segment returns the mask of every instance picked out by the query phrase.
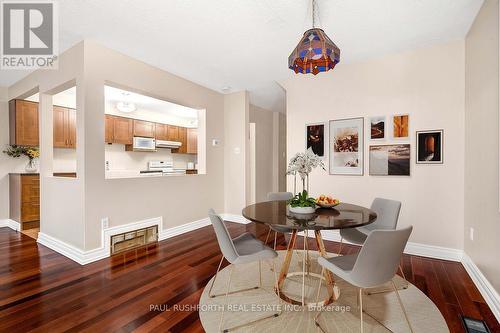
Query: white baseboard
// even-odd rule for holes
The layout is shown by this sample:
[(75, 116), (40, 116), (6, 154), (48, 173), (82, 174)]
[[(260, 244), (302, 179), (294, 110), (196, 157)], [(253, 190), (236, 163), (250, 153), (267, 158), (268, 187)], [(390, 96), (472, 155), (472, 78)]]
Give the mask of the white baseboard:
[(131, 231), (156, 225), (158, 226), (159, 233), (158, 237), (160, 241), (191, 231), (207, 226), (211, 224), (209, 218), (203, 219), (171, 228), (162, 229), (163, 221), (162, 217), (158, 217), (123, 225), (103, 229), (101, 239), (101, 247), (92, 250), (86, 251), (64, 242), (58, 239), (43, 233), (39, 233), (38, 242), (43, 245), (48, 247), (57, 252), (82, 265), (88, 264), (92, 262), (106, 258), (111, 255), (110, 248), (110, 239), (112, 235), (124, 233)]
[(464, 253), (462, 263), (471, 278), (495, 316), (498, 321), (500, 321), (500, 297), (498, 293), (495, 289), (468, 255)]
[(241, 215), (233, 214), (220, 214), (220, 215), (224, 221), (226, 221), (238, 223), (243, 224), (247, 224), (252, 223), (250, 222), (252, 221), (248, 220)]
[(21, 224), (11, 219), (3, 219), (1, 220), (0, 221), (0, 227), (8, 227), (13, 230), (16, 231), (20, 231), (21, 229)]
[(205, 218), (200, 220), (189, 223), (174, 227), (163, 230), (160, 232), (159, 239), (160, 241), (192, 231), (206, 226), (211, 225), (210, 219), (209, 218)]

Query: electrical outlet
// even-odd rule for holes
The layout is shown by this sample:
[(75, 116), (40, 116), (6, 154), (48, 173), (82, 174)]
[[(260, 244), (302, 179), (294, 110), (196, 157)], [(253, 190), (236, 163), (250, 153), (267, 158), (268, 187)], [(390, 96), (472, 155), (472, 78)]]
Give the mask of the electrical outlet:
[(106, 216), (106, 218), (102, 218), (101, 221), (102, 229), (106, 229), (109, 228), (109, 220)]
[(213, 139), (212, 142), (212, 146), (216, 147), (220, 145), (220, 140), (218, 139)]
[(470, 230), (470, 240), (473, 241), (474, 239), (474, 228), (471, 227)]

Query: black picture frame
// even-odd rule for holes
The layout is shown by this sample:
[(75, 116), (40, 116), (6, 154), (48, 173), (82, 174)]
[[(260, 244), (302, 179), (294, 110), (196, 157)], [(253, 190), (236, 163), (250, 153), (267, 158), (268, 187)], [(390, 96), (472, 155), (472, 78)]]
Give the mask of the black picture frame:
[(424, 130), (416, 131), (416, 164), (444, 164), (444, 129), (437, 129), (435, 130)]

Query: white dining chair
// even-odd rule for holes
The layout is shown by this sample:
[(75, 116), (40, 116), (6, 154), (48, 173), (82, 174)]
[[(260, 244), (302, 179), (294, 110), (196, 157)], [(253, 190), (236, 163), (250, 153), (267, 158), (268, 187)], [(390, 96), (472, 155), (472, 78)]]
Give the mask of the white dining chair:
[[(375, 198), (373, 201), (370, 209), (377, 213), (377, 218), (375, 222), (366, 226), (357, 228), (340, 229), (340, 233), (341, 239), (338, 254), (340, 257), (343, 243), (344, 240), (348, 242), (359, 246), (363, 245), (367, 238), (369, 233), (374, 230), (395, 230), (397, 227), (401, 206), (401, 202), (382, 198)], [(404, 290), (408, 287), (407, 280), (401, 265), (397, 265), (407, 285), (403, 286)], [(372, 294), (379, 292), (370, 292)]]
[[(209, 291), (209, 297), (212, 298), (225, 295), (225, 304), (228, 305), (228, 295), (247, 291), (262, 288), (262, 275), (261, 262), (264, 260), (271, 260), (275, 279), (274, 289), (278, 290), (278, 281), (276, 271), (274, 265), (274, 259), (278, 256), (277, 252), (267, 246), (259, 240), (254, 237), (251, 233), (245, 233), (233, 239), (231, 237), (224, 222), (220, 216), (216, 214), (214, 210), (210, 208), (209, 213), (209, 217), (213, 226), (222, 255), (217, 271), (212, 281)], [(231, 282), (233, 270), (236, 265), (246, 264), (258, 261), (259, 265), (259, 277), (258, 286), (238, 290), (234, 291), (230, 291)], [(227, 285), (226, 293), (216, 295), (212, 294), (212, 290), (223, 262), (224, 258), (231, 264)], [(247, 323), (238, 325), (238, 328), (252, 324), (265, 319), (279, 316), (282, 312), (276, 312), (271, 315), (251, 321)], [(221, 313), (219, 325), (219, 331), (224, 332), (228, 332), (236, 327), (223, 329), (224, 309)], [(280, 298), (278, 294), (277, 298), (280, 303)]]
[[(380, 323), (380, 321), (363, 310), (363, 289), (376, 287), (384, 284), (390, 281), (394, 290), (410, 330), (413, 333), (413, 329), (402, 301), (393, 279), (397, 271), (400, 259), (413, 228), (412, 226), (399, 230), (375, 230), (370, 232), (360, 252), (352, 255), (338, 256), (331, 258), (318, 257), (318, 264), (322, 266), (322, 275), (326, 269), (350, 284), (358, 288), (358, 303), (360, 311), (360, 332), (364, 333), (363, 312), (370, 316)], [(321, 311), (315, 316), (315, 324), (324, 332), (325, 332), (319, 322)], [(321, 279), (318, 289), (318, 297), (321, 286)], [(387, 329), (391, 330), (383, 325)]]

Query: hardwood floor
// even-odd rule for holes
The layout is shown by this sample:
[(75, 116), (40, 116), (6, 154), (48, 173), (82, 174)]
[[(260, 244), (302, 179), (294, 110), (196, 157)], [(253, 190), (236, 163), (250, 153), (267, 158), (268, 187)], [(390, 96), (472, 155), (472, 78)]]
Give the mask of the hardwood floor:
[[(156, 245), (82, 266), (37, 243), (31, 238), (6, 228), (0, 228), (0, 332), (175, 332), (203, 332), (196, 310), (177, 312), (160, 308), (166, 306), (171, 309), (175, 305), (196, 305), (205, 286), (215, 272), (220, 258), (220, 252), (211, 226), (161, 242)], [(430, 297), (438, 307), (448, 323), (451, 332), (465, 332), (459, 319), (461, 314), (486, 321), (492, 333), (500, 333), (500, 326), (461, 264), (428, 258), (404, 255), (402, 261), (404, 271), (408, 279)], [(246, 225), (228, 223), (229, 231), (235, 235), (248, 230), (265, 236), (266, 230), (252, 224)], [(337, 252), (338, 243), (326, 242), (328, 252)], [(352, 246), (343, 246), (343, 253), (351, 253), (359, 250)], [(151, 304), (159, 306), (150, 310)], [(284, 238), (279, 241), (284, 247)]]

